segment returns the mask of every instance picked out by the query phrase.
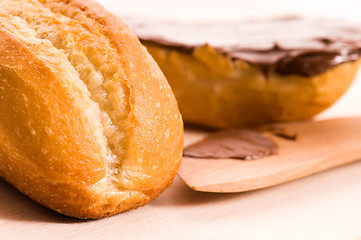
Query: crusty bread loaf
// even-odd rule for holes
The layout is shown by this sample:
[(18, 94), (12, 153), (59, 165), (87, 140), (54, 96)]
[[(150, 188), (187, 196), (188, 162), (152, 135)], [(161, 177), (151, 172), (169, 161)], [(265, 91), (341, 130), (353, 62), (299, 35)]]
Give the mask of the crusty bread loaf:
[(361, 62), (361, 31), (360, 24), (334, 19), (281, 18), (266, 21), (224, 22), (182, 22), (159, 20), (152, 18), (133, 17), (125, 19), (160, 66), (168, 80), (178, 101), (180, 110), (185, 122), (213, 128), (229, 128), (251, 126), (275, 122), (296, 121), (308, 119), (329, 107), (347, 90), (355, 77)]
[(104, 10), (101, 6), (90, 0), (0, 0), (0, 176), (24, 193), (36, 201), (63, 214), (81, 218), (98, 218), (111, 215), (146, 204), (158, 196), (172, 181), (179, 166), (182, 152), (183, 134), (182, 120), (174, 97), (161, 71), (134, 34), (128, 28), (124, 23)]
[(190, 123), (215, 128), (226, 128), (251, 126), (277, 122), (298, 121), (308, 119), (328, 108), (338, 100), (346, 91), (353, 81), (361, 64), (361, 60), (342, 63), (323, 73), (314, 76), (288, 75), (283, 75), (273, 71), (265, 75), (260, 68), (239, 59), (230, 60), (228, 56), (217, 52), (208, 46), (200, 47), (190, 53), (145, 42), (144, 44), (157, 62), (166, 76), (177, 98), (184, 121)]

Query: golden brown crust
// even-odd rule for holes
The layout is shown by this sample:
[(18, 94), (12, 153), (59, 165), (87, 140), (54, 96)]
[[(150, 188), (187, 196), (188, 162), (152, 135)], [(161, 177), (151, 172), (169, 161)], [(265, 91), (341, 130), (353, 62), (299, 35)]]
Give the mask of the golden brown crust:
[(154, 199), (172, 182), (180, 163), (183, 139), (182, 120), (174, 97), (162, 73), (136, 37), (124, 23), (107, 12), (95, 2), (74, 0), (64, 1), (55, 1), (15, 0), (0, 5), (0, 109), (2, 113), (0, 117), (0, 176), (29, 196), (42, 204), (63, 214), (81, 218), (100, 218), (143, 205)]
[(341, 64), (319, 75), (308, 77), (293, 75), (281, 75), (272, 71), (266, 76), (259, 67), (237, 59), (233, 60), (209, 46), (197, 47), (192, 53), (173, 48), (168, 48), (160, 45), (144, 42), (146, 46), (165, 74), (177, 98), (184, 121), (190, 123), (215, 128), (225, 128), (256, 125), (267, 123), (302, 120), (310, 118), (329, 107), (345, 92), (352, 82), (358, 70), (361, 60)]

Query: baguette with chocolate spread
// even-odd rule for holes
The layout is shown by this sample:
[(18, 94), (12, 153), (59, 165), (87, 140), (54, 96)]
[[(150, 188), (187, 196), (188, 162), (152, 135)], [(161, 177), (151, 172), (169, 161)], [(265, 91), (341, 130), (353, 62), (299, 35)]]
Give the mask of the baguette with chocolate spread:
[(127, 21), (158, 63), (165, 74), (177, 98), (185, 122), (216, 128), (223, 128), (256, 125), (260, 124), (308, 119), (329, 107), (347, 90), (354, 78), (360, 65), (361, 41), (361, 25), (333, 20), (311, 20), (291, 18), (268, 21), (220, 24), (185, 24), (137, 19), (127, 19)]

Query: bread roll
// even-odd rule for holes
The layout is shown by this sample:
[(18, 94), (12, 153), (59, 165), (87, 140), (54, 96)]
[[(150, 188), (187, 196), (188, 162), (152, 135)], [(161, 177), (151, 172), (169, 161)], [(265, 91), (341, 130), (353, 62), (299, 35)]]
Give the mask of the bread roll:
[(2, 0), (0, 6), (0, 176), (31, 198), (47, 207), (66, 215), (81, 218), (100, 218), (144, 205), (154, 199), (172, 182), (180, 163), (183, 141), (183, 125), (175, 98), (163, 74), (137, 38), (122, 21), (110, 14), (99, 5), (90, 0)]
[(345, 92), (352, 82), (360, 66), (361, 40), (361, 30), (360, 25), (337, 20), (322, 20), (290, 18), (264, 21), (214, 23), (182, 23), (139, 18), (126, 18), (127, 21), (160, 66), (167, 78), (176, 96), (185, 122), (215, 128), (227, 128), (259, 125), (267, 123), (293, 121), (308, 119), (329, 107)]

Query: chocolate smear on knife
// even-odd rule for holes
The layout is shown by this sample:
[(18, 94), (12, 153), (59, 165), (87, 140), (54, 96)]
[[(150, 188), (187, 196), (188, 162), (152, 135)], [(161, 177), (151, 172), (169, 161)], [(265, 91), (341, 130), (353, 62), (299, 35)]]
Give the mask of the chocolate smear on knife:
[(225, 130), (212, 133), (202, 140), (185, 148), (183, 154), (185, 157), (200, 158), (227, 159), (227, 158), (245, 160), (258, 159), (278, 153), (278, 145), (271, 139), (259, 132), (250, 130), (238, 129), (236, 130)]
[(298, 137), (298, 133), (297, 132), (293, 132), (288, 129), (283, 128), (281, 127), (273, 126), (269, 126), (265, 128), (265, 132), (266, 131), (278, 137), (288, 140), (292, 141), (296, 141)]

